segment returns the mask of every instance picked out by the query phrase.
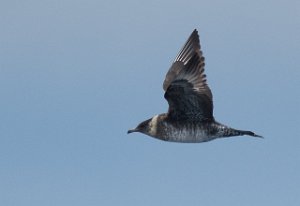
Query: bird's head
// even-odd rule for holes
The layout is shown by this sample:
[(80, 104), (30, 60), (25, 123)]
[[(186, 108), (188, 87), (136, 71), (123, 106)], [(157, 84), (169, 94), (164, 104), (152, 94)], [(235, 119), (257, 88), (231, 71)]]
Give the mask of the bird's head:
[(161, 115), (156, 115), (150, 119), (144, 121), (138, 125), (135, 129), (128, 130), (127, 134), (134, 132), (139, 132), (143, 133), (152, 137), (157, 137), (158, 135), (158, 128), (159, 124), (161, 121)]
[(149, 134), (150, 128), (150, 123), (152, 119), (147, 119), (149, 120), (146, 120), (142, 122), (139, 124), (138, 125), (136, 128), (128, 130), (127, 134), (128, 133), (129, 134), (134, 132), (138, 132), (146, 134)]

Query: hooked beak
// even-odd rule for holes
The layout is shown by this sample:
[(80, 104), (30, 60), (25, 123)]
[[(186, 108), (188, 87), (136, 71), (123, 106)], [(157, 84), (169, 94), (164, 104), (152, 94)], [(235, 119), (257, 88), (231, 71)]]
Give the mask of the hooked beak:
[(138, 129), (136, 128), (134, 129), (132, 129), (128, 130), (127, 134), (133, 133), (134, 132), (138, 132)]

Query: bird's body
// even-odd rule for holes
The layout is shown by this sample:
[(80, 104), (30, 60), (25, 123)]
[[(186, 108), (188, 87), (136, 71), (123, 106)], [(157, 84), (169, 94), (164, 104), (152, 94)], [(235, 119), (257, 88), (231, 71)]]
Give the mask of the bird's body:
[(146, 125), (148, 126), (146, 130), (140, 131), (143, 133), (158, 139), (165, 141), (176, 142), (189, 143), (193, 143), (206, 142), (217, 138), (235, 136), (243, 135), (247, 134), (248, 135), (255, 136), (254, 132), (248, 131), (236, 130), (221, 124), (215, 121), (210, 121), (202, 122), (195, 120), (179, 120), (175, 121), (172, 119), (168, 118), (168, 114), (164, 114), (156, 115), (152, 118), (141, 123), (142, 125)]
[(204, 73), (204, 58), (200, 49), (199, 37), (197, 30), (194, 30), (174, 61), (166, 76), (163, 86), (165, 93), (164, 97), (168, 101), (169, 105), (168, 113), (157, 115), (141, 123), (134, 129), (128, 131), (128, 133), (135, 132), (140, 132), (158, 139), (166, 141), (192, 143), (209, 141), (217, 138), (244, 135), (248, 135), (256, 137), (262, 137), (250, 131), (238, 130), (229, 127), (216, 122), (213, 116), (213, 103), (211, 91), (206, 82), (206, 76)]

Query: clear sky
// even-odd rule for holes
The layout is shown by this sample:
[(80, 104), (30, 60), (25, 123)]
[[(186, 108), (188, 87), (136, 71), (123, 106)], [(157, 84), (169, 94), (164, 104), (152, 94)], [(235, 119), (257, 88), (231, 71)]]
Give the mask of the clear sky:
[[(202, 205), (209, 206), (222, 205), (265, 206), (300, 205), (300, 131), (299, 127), (300, 83), (300, 1), (269, 0), (240, 1), (236, 0), (188, 1), (155, 0), (149, 1), (132, 0), (124, 1), (35, 0), (21, 1), (0, 1), (0, 206), (56, 206), (141, 205), (145, 206), (162, 205), (178, 206), (185, 205)], [(141, 121), (167, 111), (167, 103), (163, 97), (162, 83), (169, 66), (186, 39), (196, 27), (199, 32), (202, 49), (206, 58), (206, 72), (214, 97), (214, 115), (218, 121), (236, 128), (251, 130), (266, 137), (262, 139), (245, 136), (216, 140), (207, 143), (193, 144), (183, 144), (163, 142), (138, 133), (127, 135), (127, 130), (135, 126)]]

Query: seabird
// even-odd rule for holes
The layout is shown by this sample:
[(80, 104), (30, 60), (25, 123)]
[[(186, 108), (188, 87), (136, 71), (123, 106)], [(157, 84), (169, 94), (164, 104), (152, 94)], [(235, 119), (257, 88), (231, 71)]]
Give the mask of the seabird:
[(195, 29), (190, 36), (178, 54), (166, 75), (163, 85), (163, 88), (165, 92), (164, 97), (168, 102), (169, 108), (167, 113), (160, 114), (140, 123), (135, 129), (128, 130), (128, 133), (139, 132), (161, 140), (173, 142), (192, 143), (206, 142), (218, 138), (246, 135), (257, 137), (263, 137), (251, 131), (237, 130), (217, 122), (213, 115), (213, 102), (212, 93), (207, 83), (206, 76), (204, 72), (205, 60), (201, 50), (198, 31)]

